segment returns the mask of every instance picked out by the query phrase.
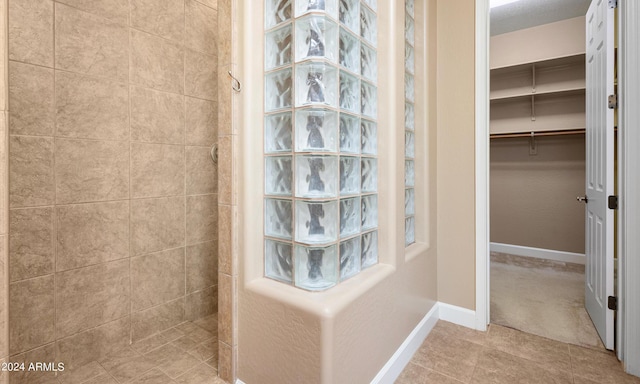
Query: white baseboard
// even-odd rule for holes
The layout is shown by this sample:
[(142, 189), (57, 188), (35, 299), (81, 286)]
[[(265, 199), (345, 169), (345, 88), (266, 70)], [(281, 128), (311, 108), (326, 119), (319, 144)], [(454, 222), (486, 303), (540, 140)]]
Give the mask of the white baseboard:
[(564, 262), (568, 262), (578, 264), (585, 264), (585, 254), (575, 253), (562, 251), (552, 250), (530, 247), (498, 243), (490, 242), (490, 251), (504, 253), (515, 255)]
[[(476, 319), (476, 315), (475, 311), (459, 307), (444, 303), (438, 302), (433, 307), (424, 317), (414, 329), (382, 368), (371, 382), (371, 384), (393, 384), (405, 368), (431, 331), (439, 319), (469, 328), (475, 329)], [(245, 384), (242, 380), (237, 379), (235, 384)]]
[(439, 319), (469, 328), (474, 329), (476, 328), (476, 313), (475, 311), (460, 307), (440, 302), (439, 305)]
[(371, 384), (390, 384), (394, 383), (433, 328), (439, 319), (439, 303), (436, 303), (409, 335), (397, 350), (383, 367), (372, 381)]

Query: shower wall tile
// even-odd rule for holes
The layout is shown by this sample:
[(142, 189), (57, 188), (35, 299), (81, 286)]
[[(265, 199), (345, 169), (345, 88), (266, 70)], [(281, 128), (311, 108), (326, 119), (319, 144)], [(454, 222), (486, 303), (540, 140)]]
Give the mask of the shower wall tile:
[(56, 277), (56, 334), (58, 338), (69, 336), (79, 332), (126, 316), (129, 312), (130, 283), (129, 260), (125, 259), (60, 273)]
[(216, 54), (217, 46), (217, 12), (213, 9), (193, 0), (185, 0), (185, 32), (186, 34), (185, 45), (190, 48), (197, 51), (210, 54)]
[(212, 8), (217, 10), (218, 6), (217, 5), (217, 0), (196, 0), (200, 3), (208, 6)]
[(185, 153), (184, 146), (138, 143), (131, 143), (131, 195), (133, 198), (167, 196), (184, 195), (185, 185)]
[(184, 0), (131, 0), (130, 4), (131, 8), (131, 23), (132, 27), (166, 38), (182, 42), (184, 35), (185, 13), (185, 7)]
[(221, 321), (219, 321), (218, 334), (219, 340), (229, 345), (233, 344), (232, 336), (233, 304), (234, 295), (232, 295), (233, 289), (233, 281), (234, 277), (223, 273), (219, 273), (218, 281), (219, 281), (218, 309), (219, 313), (218, 315)]
[(57, 361), (65, 361), (65, 369), (73, 370), (83, 366), (93, 361), (101, 359), (117, 351), (121, 350), (129, 345), (131, 320), (128, 316), (74, 335), (66, 338), (60, 339), (56, 343), (56, 351)]
[(219, 349), (218, 374), (220, 378), (227, 382), (232, 382), (235, 377), (235, 361), (233, 358), (233, 350), (234, 348), (223, 342), (219, 342)]
[[(12, 356), (10, 359), (11, 362), (24, 363), (26, 368), (30, 363), (43, 362), (51, 362), (56, 361), (55, 354), (55, 344), (51, 343), (18, 355)], [(55, 372), (46, 372), (30, 371), (25, 369), (25, 371), (16, 371), (11, 373), (10, 376), (11, 384), (21, 384), (44, 383), (48, 383), (55, 382)]]
[(233, 163), (232, 158), (233, 154), (232, 150), (233, 140), (233, 136), (219, 136), (218, 141), (218, 151), (219, 155), (218, 168), (218, 189), (219, 203), (224, 204), (231, 204), (235, 201), (232, 194), (233, 170)]
[(84, 0), (56, 0), (57, 3), (61, 3), (69, 5), (87, 12), (126, 24), (129, 22), (129, 0), (112, 0), (106, 1)]
[(234, 214), (236, 208), (232, 206), (220, 204), (218, 207), (219, 211), (219, 218), (218, 237), (219, 241), (218, 256), (218, 268), (219, 272), (231, 275), (236, 272), (233, 267), (232, 257), (233, 245), (233, 224), (236, 218)]
[(184, 298), (182, 298), (142, 311), (132, 313), (131, 333), (133, 342), (141, 340), (149, 336), (177, 325), (183, 322), (185, 313)]
[(184, 51), (182, 45), (139, 31), (131, 30), (130, 82), (140, 85), (168, 92), (184, 94)]
[(56, 196), (58, 204), (127, 199), (129, 196), (129, 146), (126, 142), (56, 139), (56, 151), (55, 160)]
[(10, 281), (17, 281), (50, 274), (54, 272), (55, 259), (54, 250), (55, 233), (54, 228), (54, 211), (52, 207), (39, 208), (18, 209), (10, 211), (9, 263)]
[(179, 247), (185, 244), (185, 197), (170, 197), (164, 198), (133, 200), (131, 204), (131, 249), (132, 255), (139, 255)]
[(99, 17), (62, 4), (56, 4), (55, 11), (55, 65), (57, 69), (62, 69), (84, 74), (106, 77), (120, 81), (128, 81), (129, 33), (126, 25)]
[(132, 86), (130, 91), (131, 99), (131, 140), (145, 142), (173, 144), (184, 144), (184, 139), (185, 113), (184, 98), (179, 95), (168, 93)]
[(29, 63), (40, 65), (52, 68), (54, 60), (54, 46), (53, 42), (54, 38), (53, 30), (54, 18), (54, 3), (50, 0), (13, 0), (9, 2), (9, 7), (8, 11), (10, 15), (9, 22), (9, 59)]
[(129, 257), (129, 200), (115, 202), (61, 206), (57, 207), (56, 215), (57, 227), (56, 269), (62, 271), (125, 258)]
[(186, 196), (186, 237), (187, 245), (210, 241), (216, 237), (218, 226), (218, 214), (217, 195), (211, 193), (210, 195)]
[(129, 136), (129, 94), (126, 84), (116, 83), (106, 80), (56, 70), (56, 84), (55, 88), (56, 100), (56, 135), (64, 137), (115, 140), (127, 140)]
[(8, 272), (8, 264), (7, 255), (8, 251), (6, 235), (0, 235), (0, 276), (2, 276), (4, 283), (0, 285), (0, 356), (5, 357), (9, 355), (8, 346), (8, 333), (9, 329), (8, 318), (8, 284), (6, 283), (8, 279), (5, 277)]
[(168, 301), (174, 300), (185, 295), (185, 247), (147, 255), (133, 258), (131, 260), (131, 284), (132, 288), (131, 307), (133, 311), (137, 311), (165, 303)]
[(187, 50), (185, 56), (185, 95), (192, 96), (208, 100), (217, 100), (217, 74), (216, 67), (210, 64), (216, 62), (216, 57), (201, 53), (191, 50)]
[(55, 119), (54, 94), (54, 73), (52, 69), (10, 61), (9, 66), (9, 99), (10, 117), (9, 124), (11, 134), (53, 136)]
[(216, 313), (218, 309), (218, 302), (217, 285), (203, 290), (188, 294), (185, 299), (185, 320), (193, 321)]
[(187, 246), (186, 251), (186, 293), (193, 293), (217, 284), (218, 256), (217, 241), (208, 242)]
[(186, 152), (186, 195), (203, 194), (211, 194), (217, 192), (217, 174), (215, 165), (212, 160), (210, 147), (200, 147), (188, 146), (185, 148)]
[(54, 275), (45, 276), (10, 284), (9, 301), (9, 309), (10, 333), (9, 338), (10, 354), (14, 354), (38, 347), (54, 340)]
[(44, 138), (16, 136), (11, 136), (9, 142), (9, 178), (10, 208), (20, 207), (52, 205), (55, 197), (54, 176), (54, 146), (53, 138)]
[(185, 114), (186, 118), (185, 129), (185, 145), (192, 145), (210, 146), (217, 141), (218, 132), (217, 129), (218, 123), (216, 102), (189, 97), (185, 97)]

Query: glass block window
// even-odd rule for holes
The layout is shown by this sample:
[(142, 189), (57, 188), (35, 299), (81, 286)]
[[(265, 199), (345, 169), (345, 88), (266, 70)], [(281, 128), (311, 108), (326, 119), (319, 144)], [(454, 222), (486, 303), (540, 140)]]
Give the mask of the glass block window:
[(404, 129), (405, 141), (405, 246), (415, 243), (415, 130), (415, 83), (414, 79), (415, 69), (415, 63), (414, 0), (405, 0), (405, 92), (405, 125)]
[(309, 290), (327, 289), (377, 263), (378, 255), (377, 62), (377, 0), (265, 0), (265, 118), (264, 122), (265, 212), (264, 234), (265, 276), (281, 282)]

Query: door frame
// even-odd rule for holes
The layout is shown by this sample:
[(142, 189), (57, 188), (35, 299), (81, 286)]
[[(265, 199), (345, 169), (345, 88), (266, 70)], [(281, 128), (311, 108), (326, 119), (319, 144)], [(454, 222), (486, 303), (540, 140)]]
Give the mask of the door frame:
[[(620, 49), (618, 91), (620, 101), (619, 116), (620, 127), (618, 137), (619, 163), (618, 172), (620, 204), (618, 215), (618, 256), (620, 261), (618, 272), (618, 356), (624, 363), (626, 372), (640, 377), (640, 279), (627, 277), (640, 276), (640, 238), (632, 234), (640, 233), (640, 167), (633, 166), (640, 163), (640, 151), (631, 149), (640, 144), (640, 111), (636, 108), (625, 109), (624, 104), (637, 105), (640, 101), (640, 73), (636, 71), (626, 72), (627, 68), (640, 68), (640, 2), (621, 0), (619, 4), (619, 45)], [(489, 202), (489, 0), (475, 0), (476, 16), (475, 121), (475, 167), (476, 189), (475, 193), (476, 249), (476, 329), (485, 331), (490, 320), (490, 280), (489, 235), (490, 231)], [(626, 126), (636, 128), (626, 130)]]

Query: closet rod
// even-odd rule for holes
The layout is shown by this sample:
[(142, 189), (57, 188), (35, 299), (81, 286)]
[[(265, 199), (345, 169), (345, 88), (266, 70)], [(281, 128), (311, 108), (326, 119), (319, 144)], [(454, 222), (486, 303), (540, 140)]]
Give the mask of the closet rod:
[(570, 135), (585, 134), (585, 129), (575, 129), (573, 130), (560, 130), (554, 131), (532, 132), (523, 132), (511, 133), (491, 134), (490, 137), (491, 139), (498, 138), (516, 138), (525, 137), (529, 138), (533, 137), (550, 136), (557, 136)]

